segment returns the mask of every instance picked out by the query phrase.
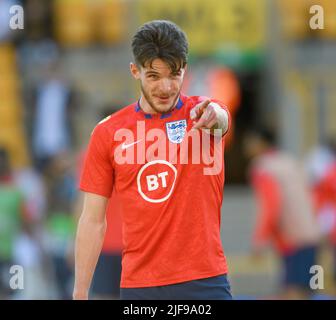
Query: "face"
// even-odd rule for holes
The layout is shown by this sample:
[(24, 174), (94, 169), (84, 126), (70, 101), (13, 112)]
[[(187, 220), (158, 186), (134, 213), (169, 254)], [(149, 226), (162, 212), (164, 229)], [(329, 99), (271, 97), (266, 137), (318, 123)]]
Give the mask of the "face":
[(135, 79), (140, 80), (142, 96), (141, 99), (141, 106), (144, 111), (148, 113), (165, 113), (171, 110), (176, 105), (181, 89), (186, 68), (180, 70), (176, 73), (172, 73), (168, 65), (162, 59), (154, 59), (151, 66), (139, 67), (132, 63), (130, 64), (132, 74)]

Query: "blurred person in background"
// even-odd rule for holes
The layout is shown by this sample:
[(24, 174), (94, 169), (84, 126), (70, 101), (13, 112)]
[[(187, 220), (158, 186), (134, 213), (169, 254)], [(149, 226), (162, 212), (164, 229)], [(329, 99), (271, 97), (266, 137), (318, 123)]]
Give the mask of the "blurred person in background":
[(35, 226), (32, 222), (24, 227), (17, 237), (14, 244), (14, 257), (15, 263), (23, 267), (24, 273), (24, 290), (17, 290), (12, 298), (22, 300), (47, 299), (52, 297), (47, 277), (47, 269), (46, 258), (43, 246), (36, 234)]
[(306, 168), (309, 179), (309, 183), (314, 197), (319, 226), (324, 237), (328, 238), (330, 235), (336, 222), (336, 214), (332, 199), (328, 191), (328, 187), (326, 187), (326, 181), (332, 172), (333, 165), (336, 161), (336, 157), (333, 150), (334, 141), (330, 138), (314, 146), (306, 156)]
[(313, 147), (311, 151), (307, 154), (306, 159), (306, 167), (308, 174), (309, 181), (311, 185), (315, 185), (325, 176), (328, 169), (336, 160), (335, 151), (336, 145), (336, 141), (331, 138), (327, 139)]
[(15, 182), (18, 187), (24, 195), (27, 208), (31, 220), (38, 226), (39, 226), (45, 216), (46, 210), (47, 201), (46, 196), (46, 187), (42, 176), (32, 167), (26, 166), (28, 167), (20, 168), (15, 170), (14, 175)]
[(32, 147), (36, 167), (39, 171), (44, 172), (53, 159), (65, 152), (69, 151), (73, 143), (73, 139), (74, 99), (74, 92), (69, 83), (65, 78), (62, 72), (60, 61), (57, 56), (51, 60), (47, 60), (43, 66), (43, 76), (35, 91), (32, 105), (36, 107), (32, 110), (33, 118)]
[(63, 153), (52, 159), (46, 172), (46, 179), (48, 194), (48, 204), (47, 215), (45, 225), (46, 236), (45, 241), (45, 248), (49, 255), (54, 280), (56, 289), (56, 295), (58, 299), (67, 300), (71, 298), (71, 294), (73, 283), (73, 260), (71, 256), (73, 251), (73, 245), (75, 233), (75, 219), (72, 213), (73, 208), (76, 197), (76, 170), (75, 157), (69, 153)]
[(9, 295), (14, 292), (10, 290), (9, 286), (10, 272), (9, 274), (10, 267), (14, 264), (15, 256), (14, 258), (15, 242), (20, 234), (26, 213), (25, 208), (23, 195), (15, 184), (12, 171), (10, 165), (8, 154), (5, 148), (0, 147), (0, 298), (9, 298)]
[[(311, 181), (318, 218), (320, 227), (322, 232), (331, 248), (333, 257), (333, 270), (334, 290), (336, 290), (336, 142), (334, 139), (330, 138), (327, 143), (319, 147), (315, 152), (311, 153), (308, 159), (311, 166), (308, 166), (309, 173), (316, 178)], [(328, 161), (321, 161), (318, 166), (317, 160), (321, 158)], [(319, 152), (318, 150), (324, 150)], [(319, 158), (318, 155), (322, 155)]]
[[(15, 243), (15, 251), (16, 260), (28, 270), (30, 270), (30, 274), (27, 272), (27, 285), (25, 289), (17, 298), (27, 299), (34, 298), (50, 298), (50, 290), (48, 290), (50, 269), (47, 263), (48, 255), (44, 248), (44, 221), (46, 217), (47, 201), (47, 192), (45, 183), (43, 177), (32, 167), (27, 166), (22, 168), (16, 169), (13, 174), (15, 183), (25, 199), (25, 205), (29, 218), (29, 228), (25, 228), (24, 232), (22, 232)], [(28, 284), (28, 279), (30, 283)]]
[(9, 163), (9, 159), (5, 149), (1, 149), (0, 152), (0, 255), (0, 265), (5, 277), (5, 285), (9, 280), (9, 266), (13, 264), (17, 264), (23, 267), (24, 273), (24, 286), (23, 290), (11, 291), (10, 297), (16, 299), (40, 299), (48, 296), (46, 279), (44, 269), (44, 255), (41, 236), (42, 231), (41, 218), (43, 208), (43, 202), (36, 193), (43, 191), (43, 187), (29, 169), (16, 171), (12, 170)]
[(288, 299), (300, 299), (308, 298), (310, 294), (310, 268), (317, 263), (317, 253), (320, 237), (319, 230), (314, 212), (313, 204), (308, 185), (302, 165), (292, 156), (277, 148), (274, 133), (266, 128), (257, 128), (249, 132), (244, 141), (244, 149), (246, 154), (252, 161), (250, 168), (251, 183), (255, 192), (258, 207), (257, 218), (253, 239), (253, 250), (255, 256), (259, 256), (267, 243), (271, 241), (275, 249), (281, 258), (283, 267), (283, 277), (282, 281), (283, 291), (281, 298)]

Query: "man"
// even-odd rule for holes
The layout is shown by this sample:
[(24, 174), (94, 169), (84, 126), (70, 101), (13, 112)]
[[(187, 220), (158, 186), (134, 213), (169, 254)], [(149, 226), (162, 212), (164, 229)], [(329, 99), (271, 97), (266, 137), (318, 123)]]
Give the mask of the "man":
[(312, 201), (303, 168), (298, 161), (288, 154), (276, 148), (274, 134), (266, 128), (258, 128), (250, 132), (244, 143), (245, 151), (248, 157), (252, 159), (251, 170), (251, 182), (256, 194), (258, 209), (257, 220), (253, 240), (253, 248), (255, 256), (259, 255), (269, 241), (272, 241), (282, 260), (284, 272), (283, 279), (283, 298), (288, 299), (306, 298), (310, 292), (310, 268), (316, 264), (317, 254), (317, 247), (319, 240), (319, 231), (314, 214)]
[(323, 234), (327, 236), (330, 245), (333, 252), (333, 280), (336, 285), (336, 151), (335, 144), (331, 143), (329, 148), (332, 155), (334, 157), (326, 166), (323, 173), (315, 183), (313, 189), (315, 204), (318, 214), (318, 218), (320, 219), (320, 223)]
[[(106, 204), (115, 188), (121, 205), (124, 243), (120, 299), (232, 299), (227, 275), (227, 266), (220, 239), (220, 218), (224, 179), (223, 155), (224, 135), (229, 130), (229, 115), (225, 105), (199, 97), (187, 97), (180, 93), (187, 64), (188, 46), (186, 36), (174, 23), (167, 21), (151, 21), (139, 28), (133, 38), (132, 47), (135, 63), (130, 64), (131, 75), (141, 84), (141, 96), (138, 102), (126, 107), (99, 123), (93, 131), (88, 149), (80, 184), (81, 190), (85, 192), (84, 208), (79, 222), (76, 242), (74, 299), (87, 299), (92, 277), (102, 245), (106, 228), (105, 217)], [(210, 158), (218, 162), (209, 169)], [(202, 149), (202, 159), (198, 158)], [(203, 156), (209, 150), (209, 155)]]
[(8, 285), (8, 282), (1, 276), (4, 274), (9, 274), (10, 267), (13, 263), (14, 259), (14, 245), (21, 231), (21, 226), (24, 219), (24, 215), (26, 214), (23, 196), (19, 190), (15, 185), (13, 175), (10, 165), (7, 149), (0, 147), (0, 223), (0, 299), (7, 299), (12, 293)]
[[(73, 141), (74, 129), (73, 119), (75, 107), (75, 94), (69, 83), (64, 77), (57, 58), (54, 58), (43, 65), (43, 76), (35, 91), (32, 94), (32, 103), (33, 109), (31, 113), (33, 115), (32, 142), (33, 153), (35, 165), (37, 170), (42, 173), (47, 173), (53, 163), (59, 157), (63, 157), (69, 150)], [(51, 47), (50, 54), (54, 53), (55, 48)]]

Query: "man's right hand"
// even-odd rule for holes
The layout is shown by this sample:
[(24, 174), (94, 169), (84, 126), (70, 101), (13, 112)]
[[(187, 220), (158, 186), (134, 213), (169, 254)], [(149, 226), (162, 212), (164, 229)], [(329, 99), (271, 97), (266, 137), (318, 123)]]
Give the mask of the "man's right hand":
[(75, 290), (74, 289), (73, 296), (73, 300), (88, 300), (88, 293), (86, 292), (79, 292)]

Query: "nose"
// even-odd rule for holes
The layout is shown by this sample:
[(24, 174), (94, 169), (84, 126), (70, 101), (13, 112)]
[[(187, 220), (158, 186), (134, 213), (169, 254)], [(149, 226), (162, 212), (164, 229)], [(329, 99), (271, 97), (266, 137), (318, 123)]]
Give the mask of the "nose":
[(172, 88), (171, 81), (169, 79), (165, 78), (164, 78), (162, 79), (161, 79), (160, 83), (159, 88), (162, 93), (168, 93), (170, 92)]

